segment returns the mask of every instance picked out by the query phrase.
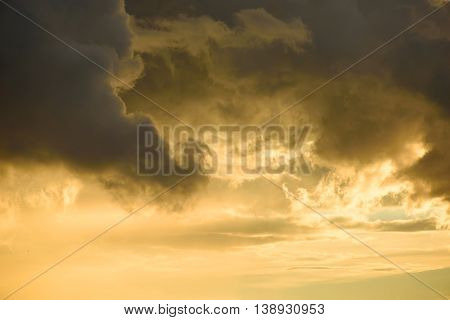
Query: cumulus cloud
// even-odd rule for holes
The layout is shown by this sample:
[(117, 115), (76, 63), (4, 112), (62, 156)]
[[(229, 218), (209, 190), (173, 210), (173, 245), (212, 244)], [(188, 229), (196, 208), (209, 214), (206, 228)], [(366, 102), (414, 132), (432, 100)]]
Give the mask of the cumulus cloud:
[[(164, 5), (153, 2), (144, 4), (129, 0), (126, 8), (140, 23), (137, 28), (137, 46), (143, 53), (145, 74), (136, 86), (144, 92), (157, 96), (175, 111), (198, 123), (206, 122), (259, 123), (306, 94), (367, 52), (432, 10), (438, 3), (421, 0), (393, 2), (389, 1), (347, 0), (343, 2), (327, 1), (320, 5), (309, 1), (231, 1), (224, 4), (219, 1), (185, 1)], [(448, 197), (450, 190), (447, 182), (449, 174), (447, 157), (449, 129), (449, 65), (447, 57), (450, 49), (447, 33), (450, 27), (445, 8), (334, 83), (291, 111), (284, 121), (311, 124), (314, 128), (313, 141), (316, 160), (329, 170), (340, 164), (351, 166), (367, 166), (388, 159), (395, 162), (398, 169), (393, 175), (415, 182), (417, 197)], [(144, 112), (151, 109), (129, 96), (123, 96), (131, 108)]]
[[(137, 120), (125, 115), (124, 105), (117, 97), (110, 78), (101, 70), (88, 63), (84, 59), (43, 32), (7, 8), (2, 5), (2, 37), (7, 45), (2, 49), (2, 85), (1, 150), (3, 159), (19, 157), (31, 160), (60, 158), (84, 167), (101, 167), (130, 155)], [(88, 2), (77, 4), (70, 2), (58, 5), (48, 1), (38, 5), (18, 1), (12, 4), (49, 29), (59, 33), (61, 37), (111, 71), (118, 74), (139, 74), (142, 67), (140, 60), (132, 54), (126, 14), (121, 10), (120, 2), (105, 1), (97, 5)]]
[[(319, 5), (310, 1), (192, 1), (129, 1), (66, 4), (44, 3), (46, 15), (35, 5), (17, 1), (15, 5), (97, 61), (176, 114), (193, 124), (214, 123), (260, 123), (308, 92), (363, 54), (433, 8), (427, 1), (361, 1), (347, 0), (338, 4), (331, 0)], [(390, 160), (395, 168), (390, 172), (391, 178), (414, 183), (416, 198), (439, 197), (449, 199), (448, 174), (448, 82), (448, 21), (441, 12), (300, 106), (280, 121), (313, 125), (311, 157), (317, 164), (311, 177), (303, 177), (299, 180), (306, 189), (323, 184), (329, 172), (341, 172), (343, 167), (357, 175), (365, 168)], [(83, 172), (106, 171), (101, 180), (121, 198), (141, 194), (134, 186), (135, 128), (137, 122), (174, 123), (145, 100), (114, 82), (99, 70), (7, 10), (2, 8), (2, 26), (14, 26), (15, 34), (4, 31), (8, 45), (2, 52), (3, 69), (1, 80), (4, 97), (0, 143), (2, 156), (7, 161), (61, 161)], [(159, 178), (153, 180), (165, 185), (174, 180)], [(408, 189), (407, 197), (413, 197), (413, 189)], [(29, 59), (29, 52), (34, 52), (34, 59)], [(46, 81), (39, 81), (44, 74)]]
[[(0, 154), (3, 162), (39, 163), (56, 164), (61, 162), (70, 167), (83, 173), (105, 175), (104, 180), (112, 176), (145, 186), (169, 185), (176, 180), (169, 177), (138, 178), (136, 174), (136, 133), (138, 123), (152, 123), (149, 117), (129, 113), (118, 93), (128, 89), (122, 84), (20, 16), (2, 5), (1, 10), (1, 30), (3, 45), (0, 54), (1, 67), (0, 84), (2, 95), (2, 102), (0, 122)], [(69, 1), (63, 2), (45, 1), (38, 4), (24, 1), (12, 1), (11, 5), (27, 15), (118, 77), (132, 85), (139, 77), (143, 70), (142, 60), (132, 49), (132, 34), (129, 27), (129, 17), (124, 10), (124, 3), (118, 0), (97, 2), (83, 1)], [(156, 129), (151, 132), (156, 139), (160, 139)], [(167, 153), (162, 161), (171, 162)]]

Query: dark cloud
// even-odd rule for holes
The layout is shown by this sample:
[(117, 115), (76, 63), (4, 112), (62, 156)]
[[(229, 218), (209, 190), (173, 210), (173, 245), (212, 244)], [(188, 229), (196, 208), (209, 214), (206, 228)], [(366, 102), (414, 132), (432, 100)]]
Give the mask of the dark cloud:
[(311, 120), (316, 126), (320, 133), (315, 144), (316, 152), (324, 159), (336, 164), (344, 163), (358, 165), (363, 165), (377, 161), (389, 159), (398, 160), (407, 151), (411, 144), (422, 140), (426, 126), (424, 115), (429, 116), (430, 108), (425, 100), (420, 97), (400, 89), (391, 84), (383, 83), (378, 78), (364, 77), (357, 78), (353, 77), (349, 79), (343, 79), (330, 87), (318, 97), (313, 99), (304, 107), (308, 112)]
[(242, 9), (248, 9), (262, 7), (262, 4), (268, 1), (254, 0), (231, 0), (227, 1), (215, 0), (154, 0), (150, 1), (128, 0), (126, 3), (126, 8), (127, 12), (134, 16), (149, 19), (160, 17), (176, 17), (181, 14), (193, 16), (197, 16), (208, 15), (217, 20), (227, 21), (231, 20), (234, 13)]
[[(0, 5), (0, 20), (2, 44), (0, 54), (0, 87), (2, 98), (0, 124), (0, 154), (2, 161), (38, 162), (49, 163), (62, 162), (77, 170), (101, 175), (107, 173), (105, 180), (112, 176), (145, 186), (156, 182), (161, 185), (168, 185), (176, 181), (175, 177), (137, 178), (136, 173), (136, 137), (137, 123), (150, 123), (150, 118), (129, 113), (117, 93), (126, 89), (104, 72), (6, 7)], [(122, 79), (131, 83), (140, 76), (143, 69), (140, 57), (135, 54), (131, 45), (132, 35), (128, 25), (128, 16), (124, 11), (122, 1), (106, 1), (42, 1), (38, 3), (23, 1), (10, 1), (11, 5), (36, 21), (65, 41)], [(155, 139), (160, 139), (154, 128), (151, 133)], [(165, 153), (164, 163), (172, 161)], [(199, 179), (192, 179), (190, 188)]]
[(450, 127), (447, 119), (444, 119), (444, 123), (441, 128), (438, 121), (436, 121), (434, 131), (427, 137), (427, 141), (429, 141), (430, 149), (422, 158), (413, 165), (403, 171), (403, 174), (414, 179), (416, 181), (417, 189), (417, 197), (429, 196), (442, 197), (450, 202), (450, 148), (449, 144), (450, 138)]
[[(165, 44), (152, 42), (152, 47), (137, 46), (147, 54), (144, 62), (146, 70), (145, 75), (137, 84), (139, 89), (159, 97), (179, 113), (200, 122), (224, 121), (235, 123), (255, 123), (262, 121), (304, 95), (344, 68), (435, 8), (440, 1), (412, 0), (391, 1), (349, 0), (337, 2), (332, 0), (318, 1), (303, 0), (215, 1), (188, 0), (184, 1), (140, 1), (128, 0), (125, 8), (135, 19), (138, 26), (152, 32), (153, 39), (164, 36)], [(404, 171), (403, 177), (415, 181), (418, 194), (447, 197), (450, 195), (448, 157), (450, 128), (448, 119), (449, 113), (450, 64), (448, 58), (450, 52), (448, 6), (354, 69), (350, 73), (293, 110), (285, 119), (310, 122), (315, 128), (315, 151), (330, 166), (341, 164), (366, 165), (382, 159), (393, 159), (399, 167), (406, 166), (405, 153), (412, 143), (422, 142), (428, 150), (426, 156)], [(250, 42), (238, 47), (228, 45), (223, 41), (223, 32), (230, 30), (236, 33), (243, 28), (239, 23), (239, 14), (256, 9), (288, 25), (296, 20), (302, 22), (310, 40), (299, 44), (298, 51), (287, 45), (281, 36), (275, 41), (256, 46)], [(144, 108), (125, 96), (131, 107), (144, 112)], [(137, 42), (146, 41), (144, 37), (138, 37)]]
[[(310, 91), (334, 74), (433, 9), (432, 1), (418, 0), (384, 1), (354, 0), (337, 1), (281, 0), (208, 1), (204, 0), (158, 1), (91, 1), (48, 1), (39, 5), (17, 0), (11, 3), (126, 80), (136, 84), (136, 88), (156, 100), (183, 119), (193, 123), (256, 123), (261, 122)], [(403, 169), (404, 177), (416, 182), (418, 193), (448, 198), (450, 193), (448, 160), (449, 114), (449, 32), (448, 7), (416, 28), (301, 105), (285, 117), (291, 122), (309, 121), (314, 127), (315, 151), (328, 167), (338, 164), (365, 165), (384, 159), (392, 159)], [(126, 176), (120, 181), (128, 181), (134, 172), (135, 127), (138, 122), (163, 122), (169, 119), (148, 102), (113, 82), (102, 72), (7, 9), (2, 7), (2, 29), (1, 74), (2, 106), (0, 152), (4, 160), (62, 161), (82, 170), (114, 170)], [(406, 169), (404, 155), (411, 143), (425, 143), (428, 154)], [(172, 179), (153, 179), (167, 185)], [(133, 34), (129, 29), (129, 14), (132, 18)], [(108, 183), (113, 188), (119, 184)]]
[[(28, 157), (31, 161), (38, 156), (43, 160), (48, 158), (59, 157), (85, 167), (103, 166), (119, 160), (125, 155), (129, 155), (133, 146), (136, 119), (124, 116), (124, 106), (116, 96), (109, 77), (103, 72), (63, 45), (2, 5), (2, 35), (3, 43), (1, 56), (2, 66), (1, 86), (2, 90), (1, 144), (3, 157)], [(82, 3), (89, 14), (85, 15), (75, 2), (67, 2), (64, 6), (60, 3), (46, 2), (39, 5), (28, 3), (14, 2), (13, 5), (69, 42), (106, 67), (111, 70), (119, 70), (127, 64), (139, 69), (141, 63), (131, 55), (130, 35), (127, 30), (126, 17), (120, 13), (119, 3), (104, 1), (103, 6), (98, 6), (96, 11), (105, 10), (98, 19), (93, 12), (96, 6)], [(103, 38), (98, 35), (116, 33), (115, 37), (108, 36)], [(102, 24), (102, 15), (107, 22)], [(60, 27), (67, 24), (67, 28)]]
[(397, 46), (397, 50), (388, 54), (392, 67), (391, 72), (399, 84), (413, 91), (421, 92), (440, 107), (445, 117), (450, 117), (450, 90), (447, 89), (450, 82), (450, 65), (448, 62), (448, 54), (450, 51), (450, 41), (446, 39), (426, 39), (416, 36), (403, 41)]

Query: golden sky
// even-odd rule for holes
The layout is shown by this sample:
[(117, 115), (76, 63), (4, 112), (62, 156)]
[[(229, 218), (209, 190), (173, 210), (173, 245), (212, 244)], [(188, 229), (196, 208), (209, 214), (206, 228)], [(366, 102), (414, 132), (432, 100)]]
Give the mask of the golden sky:
[[(10, 0), (9, 4), (53, 34), (46, 33), (7, 7), (0, 4), (0, 93), (0, 293), (3, 297), (176, 182), (177, 175), (144, 177), (136, 175), (136, 132), (138, 124), (154, 124), (153, 136), (169, 145), (160, 128), (179, 124), (179, 119), (198, 129), (201, 125), (260, 125), (444, 2), (423, 0), (395, 1), (347, 0), (343, 1), (273, 0), (165, 0), (39, 1)], [(17, 299), (435, 299), (441, 296), (401, 270), (399, 266), (442, 294), (450, 297), (450, 144), (450, 29), (449, 10), (447, 6), (341, 77), (274, 120), (278, 125), (312, 126), (302, 150), (311, 167), (311, 174), (283, 173), (268, 176), (279, 188), (257, 175), (218, 172), (205, 176), (196, 173), (113, 229), (13, 295)], [(225, 165), (225, 156), (219, 152), (219, 166)], [(366, 246), (389, 258), (396, 266)]]

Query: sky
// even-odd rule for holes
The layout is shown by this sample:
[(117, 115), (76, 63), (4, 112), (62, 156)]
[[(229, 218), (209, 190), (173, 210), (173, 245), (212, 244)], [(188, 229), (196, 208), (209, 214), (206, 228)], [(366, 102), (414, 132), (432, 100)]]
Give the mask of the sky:
[[(444, 3), (438, 0), (320, 0), (154, 0), (40, 1), (8, 0), (15, 11), (0, 2), (0, 295), (5, 296), (144, 204), (140, 211), (12, 295), (11, 299), (437, 299), (450, 296), (450, 34), (449, 6), (444, 8), (300, 103), (295, 103), (378, 46)], [(268, 176), (274, 184), (255, 174), (215, 172), (207, 175), (194, 173), (166, 193), (180, 178), (176, 174), (145, 176), (137, 175), (138, 125), (152, 125), (151, 137), (165, 145), (174, 146), (161, 129), (184, 123), (196, 128), (206, 125), (260, 125), (272, 118), (278, 125), (310, 128), (302, 150), (311, 172), (285, 172)], [(161, 166), (177, 161), (169, 151), (162, 158)], [(226, 156), (219, 152), (219, 165), (224, 165)]]

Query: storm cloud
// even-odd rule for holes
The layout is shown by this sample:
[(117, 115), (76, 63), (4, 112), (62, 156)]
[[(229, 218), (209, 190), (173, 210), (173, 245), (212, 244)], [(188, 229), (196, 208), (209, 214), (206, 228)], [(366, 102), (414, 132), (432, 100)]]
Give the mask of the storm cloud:
[[(441, 4), (435, 1), (370, 1), (366, 0), (322, 1), (208, 1), (138, 2), (126, 1), (126, 9), (133, 17), (136, 48), (142, 55), (145, 67), (144, 76), (137, 82), (136, 87), (166, 103), (175, 112), (195, 123), (229, 122), (242, 124), (263, 122), (312, 90), (349, 65)], [(314, 128), (314, 152), (330, 169), (335, 165), (366, 166), (382, 160), (392, 160), (399, 169), (399, 177), (414, 181), (418, 197), (434, 196), (447, 198), (450, 192), (448, 158), (450, 128), (448, 111), (450, 79), (448, 55), (450, 51), (448, 33), (450, 26), (446, 7), (332, 84), (289, 112), (281, 121), (311, 123)], [(150, 106), (144, 106), (133, 97), (125, 94), (124, 99), (133, 110), (153, 112)], [(255, 21), (263, 21), (264, 26), (272, 25), (269, 32), (262, 27), (256, 38), (251, 39), (248, 30)], [(293, 39), (289, 30), (297, 30)], [(420, 145), (421, 152), (411, 147)]]
[[(2, 98), (0, 124), (0, 155), (2, 162), (29, 165), (34, 163), (49, 164), (62, 163), (79, 172), (98, 175), (108, 188), (120, 187), (124, 180), (129, 184), (125, 189), (134, 189), (133, 184), (141, 185), (168, 186), (176, 181), (177, 177), (138, 177), (136, 173), (136, 133), (138, 124), (153, 124), (150, 116), (129, 113), (125, 104), (119, 97), (118, 93), (129, 89), (123, 82), (132, 85), (140, 76), (144, 68), (141, 58), (134, 52), (128, 14), (124, 11), (123, 1), (43, 1), (38, 4), (25, 1), (10, 1), (12, 6), (38, 23), (77, 50), (121, 80), (116, 79), (19, 15), (1, 4), (1, 36), (3, 44), (0, 53), (0, 63), (1, 67), (0, 84)], [(166, 153), (161, 161), (167, 164), (173, 161)], [(154, 128), (151, 133), (155, 139), (161, 139)], [(192, 178), (191, 187), (195, 184)]]
[[(259, 124), (306, 94), (358, 58), (435, 8), (439, 3), (422, 0), (389, 2), (361, 0), (331, 1), (252, 0), (240, 1), (117, 1), (94, 2), (47, 1), (39, 5), (17, 1), (10, 3), (144, 94), (159, 102), (172, 113), (192, 124), (218, 123)], [(280, 121), (302, 124), (308, 122), (313, 126), (312, 151), (318, 163), (316, 181), (336, 166), (362, 167), (390, 159), (398, 169), (398, 178), (414, 181), (417, 197), (449, 197), (448, 139), (450, 135), (449, 116), (449, 32), (448, 8), (444, 8), (417, 27), (282, 117)], [(174, 119), (88, 62), (7, 8), (2, 6), (2, 28), (1, 74), (2, 106), (0, 150), (3, 161), (62, 162), (84, 172), (108, 172), (112, 178), (105, 185), (110, 188), (140, 180), (135, 177), (136, 127), (138, 123), (177, 123)], [(173, 177), (152, 179), (163, 185), (173, 182)]]

